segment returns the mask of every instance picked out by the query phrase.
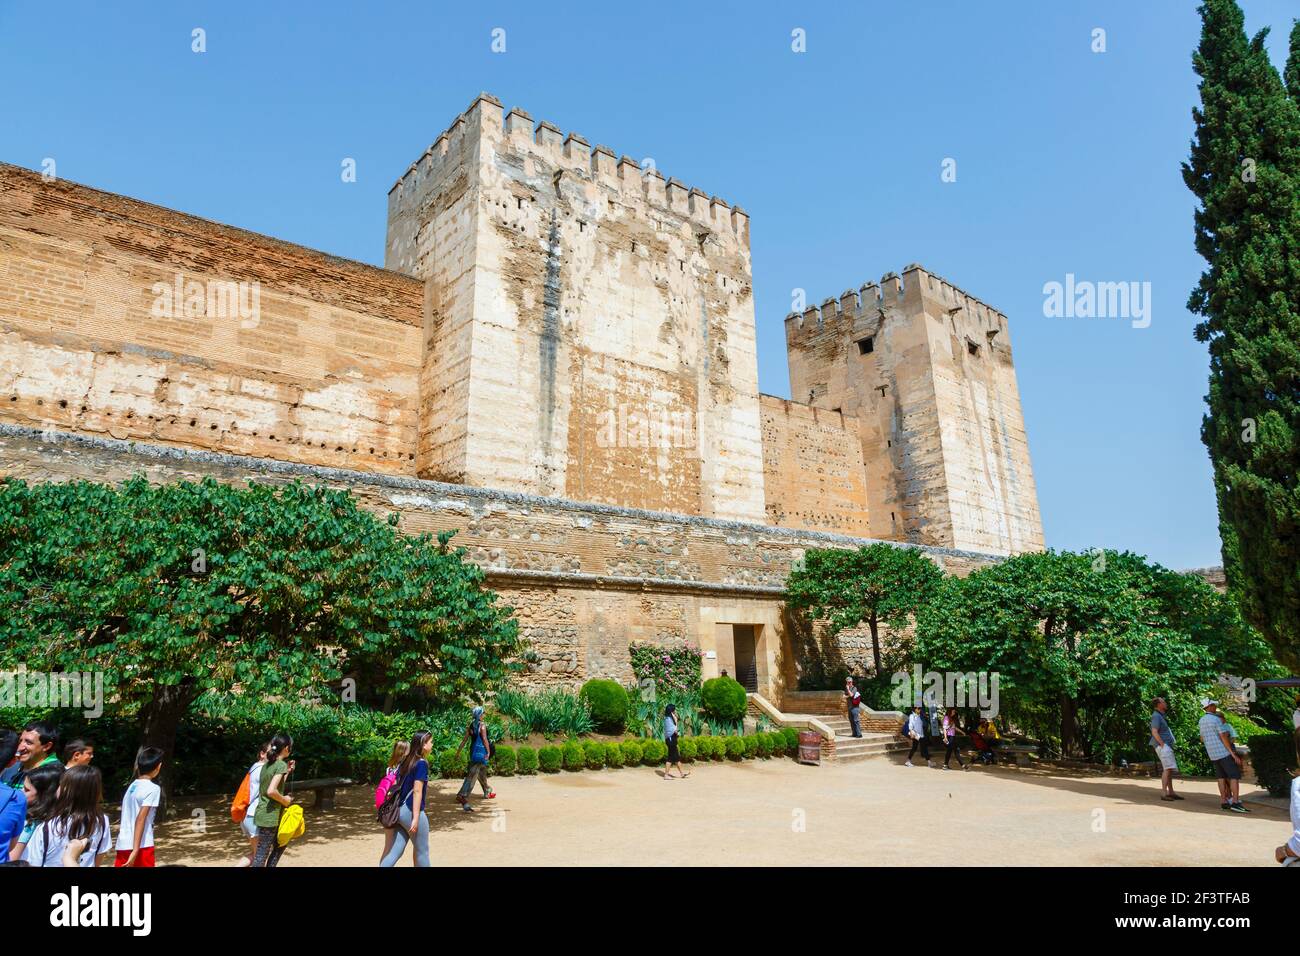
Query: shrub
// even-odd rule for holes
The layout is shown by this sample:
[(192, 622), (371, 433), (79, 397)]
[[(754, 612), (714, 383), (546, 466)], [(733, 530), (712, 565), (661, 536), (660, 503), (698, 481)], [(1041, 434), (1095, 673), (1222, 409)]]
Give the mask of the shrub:
[(517, 764), (516, 750), (508, 745), (501, 744), (496, 746), (495, 752), (492, 757), (490, 763), (492, 775), (511, 777), (515, 772)]
[(784, 744), (785, 750), (788, 755), (796, 755), (798, 750), (799, 734), (798, 729), (791, 727), (786, 727), (782, 729), (781, 733), (784, 738)]
[(679, 753), (683, 762), (693, 762), (697, 755), (697, 738), (691, 737), (680, 737), (678, 743)]
[(743, 686), (731, 677), (717, 677), (704, 682), (701, 694), (701, 706), (707, 715), (720, 721), (734, 722), (742, 719), (747, 709), (747, 697)]
[(546, 773), (556, 773), (562, 768), (563, 754), (559, 747), (552, 745), (547, 745), (540, 748), (537, 753), (540, 769)]
[(527, 745), (518, 747), (517, 754), (517, 769), (519, 774), (524, 775), (531, 775), (537, 772), (539, 762), (538, 757), (538, 751)]
[(664, 741), (657, 739), (648, 739), (643, 744), (642, 762), (647, 765), (657, 765), (663, 763), (667, 757), (667, 747)]
[(743, 756), (747, 759), (753, 759), (757, 757), (759, 753), (759, 743), (757, 734), (752, 734), (742, 738), (744, 745)]
[(606, 754), (607, 748), (604, 743), (597, 741), (588, 741), (583, 746), (586, 768), (594, 770), (602, 769), (606, 764)]
[(727, 737), (725, 740), (725, 751), (726, 755), (729, 759), (736, 760), (742, 759), (745, 753), (745, 739), (741, 737)]
[(562, 746), (562, 761), (564, 769), (572, 771), (580, 771), (585, 765), (586, 758), (582, 743), (571, 739)]
[(724, 758), (726, 753), (725, 746), (725, 739), (715, 735), (711, 735), (706, 738), (708, 759), (716, 761)]
[(620, 734), (625, 730), (629, 703), (629, 693), (616, 681), (604, 679), (595, 679), (585, 682), (579, 693), (579, 697), (587, 703), (595, 728), (605, 733)]
[(606, 748), (605, 761), (607, 767), (611, 769), (621, 768), (624, 764), (624, 752), (620, 743), (616, 741), (608, 744)]
[(772, 734), (766, 732), (755, 734), (756, 740), (756, 755), (761, 758), (765, 759), (770, 758), (773, 748)]
[(1251, 762), (1256, 774), (1258, 783), (1274, 796), (1285, 797), (1289, 794), (1292, 780), (1291, 771), (1298, 768), (1296, 736), (1292, 733), (1255, 733), (1250, 742)]
[(624, 741), (620, 744), (624, 763), (628, 766), (635, 766), (641, 763), (642, 755), (642, 746), (640, 742), (630, 739)]
[(468, 766), (468, 755), (465, 750), (461, 750), (458, 756), (456, 748), (447, 748), (439, 755), (438, 766), (440, 774), (444, 779), (453, 779), (465, 776)]

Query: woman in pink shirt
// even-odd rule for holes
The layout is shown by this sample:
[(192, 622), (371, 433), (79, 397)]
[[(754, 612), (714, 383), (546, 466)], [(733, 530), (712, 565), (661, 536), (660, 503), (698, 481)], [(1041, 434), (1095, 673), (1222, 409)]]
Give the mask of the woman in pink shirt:
[(949, 708), (942, 719), (942, 732), (946, 748), (944, 767), (945, 771), (950, 769), (949, 763), (952, 756), (956, 755), (959, 765), (964, 770), (968, 768), (963, 761), (957, 745), (958, 726), (956, 708)]

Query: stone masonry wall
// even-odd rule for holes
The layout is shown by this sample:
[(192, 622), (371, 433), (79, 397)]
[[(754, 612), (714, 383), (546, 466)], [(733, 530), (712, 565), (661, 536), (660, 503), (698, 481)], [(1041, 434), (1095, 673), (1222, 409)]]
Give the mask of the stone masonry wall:
[(413, 473), (423, 287), (414, 279), (71, 183), (47, 181), (35, 173), (0, 163), (0, 421), (387, 473)]

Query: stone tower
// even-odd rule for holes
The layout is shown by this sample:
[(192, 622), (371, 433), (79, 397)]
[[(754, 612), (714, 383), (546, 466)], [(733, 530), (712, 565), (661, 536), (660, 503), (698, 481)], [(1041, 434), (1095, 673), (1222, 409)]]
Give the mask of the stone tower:
[(785, 318), (792, 398), (858, 418), (866, 473), (868, 525), (871, 537), (992, 553), (1014, 553), (1043, 549), (1043, 533), (1005, 316), (915, 264), (899, 276), (890, 272), (880, 281)]
[(763, 474), (748, 219), (743, 211), (637, 164), (515, 108), (504, 116), (499, 100), (482, 94), (395, 184), (389, 195), (386, 267), (425, 281), (424, 359), (420, 374), (417, 474), (422, 477), (595, 502), (736, 520), (764, 520)]

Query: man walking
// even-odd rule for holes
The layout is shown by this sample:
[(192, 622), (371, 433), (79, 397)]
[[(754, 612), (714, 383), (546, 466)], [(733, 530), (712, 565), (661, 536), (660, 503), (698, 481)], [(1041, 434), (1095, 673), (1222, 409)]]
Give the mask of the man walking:
[(852, 676), (846, 678), (844, 694), (847, 701), (848, 715), (851, 726), (852, 737), (861, 739), (860, 716), (861, 696), (854, 683)]
[(1185, 799), (1174, 792), (1172, 781), (1177, 768), (1174, 750), (1176, 741), (1165, 715), (1168, 705), (1165, 699), (1157, 697), (1154, 701), (1150, 724), (1150, 738), (1162, 768), (1161, 784), (1162, 788), (1162, 801), (1170, 802)]
[(1221, 809), (1239, 813), (1251, 812), (1241, 804), (1239, 793), (1242, 763), (1241, 757), (1233, 751), (1229, 734), (1224, 729), (1224, 723), (1217, 711), (1217, 702), (1210, 698), (1203, 698), (1200, 703), (1205, 712), (1198, 724), (1198, 729), (1208, 757), (1213, 765), (1222, 800)]
[(921, 713), (922, 708), (918, 703), (908, 717), (907, 728), (907, 734), (912, 740), (911, 748), (904, 766), (913, 767), (912, 758), (915, 754), (919, 746), (922, 756), (926, 761), (928, 767), (933, 767), (933, 763), (930, 758), (927, 731)]

